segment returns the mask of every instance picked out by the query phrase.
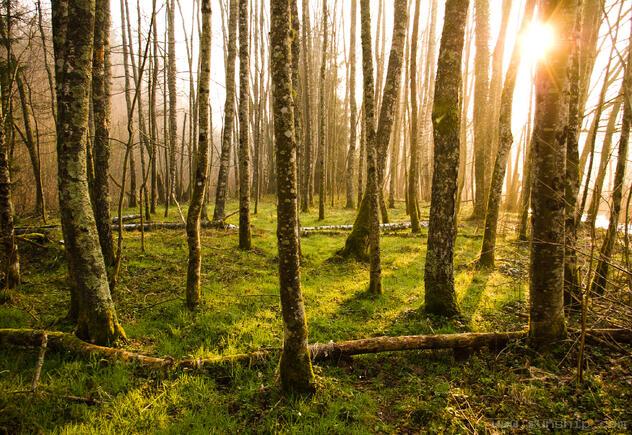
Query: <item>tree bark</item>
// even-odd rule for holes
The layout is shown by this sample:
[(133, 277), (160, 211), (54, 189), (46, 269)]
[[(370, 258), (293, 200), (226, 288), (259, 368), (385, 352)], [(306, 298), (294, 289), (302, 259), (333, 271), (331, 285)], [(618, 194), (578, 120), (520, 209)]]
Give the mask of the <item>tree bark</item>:
[(175, 0), (168, 0), (167, 17), (167, 29), (168, 45), (167, 43), (168, 62), (166, 66), (167, 70), (167, 79), (169, 103), (169, 176), (168, 190), (166, 196), (165, 217), (167, 217), (172, 197), (175, 193), (176, 173), (176, 155), (177, 133), (177, 98), (176, 77), (177, 73), (176, 60), (175, 27)]
[[(566, 141), (569, 107), (569, 91), (568, 68), (572, 45), (571, 37), (559, 39), (556, 44), (538, 64), (536, 71), (536, 107), (533, 142), (533, 181), (531, 202), (533, 210), (531, 252), (529, 333), (535, 344), (546, 345), (567, 336), (563, 310), (565, 231), (565, 197)], [(540, 19), (557, 30), (558, 35), (572, 35), (575, 22), (576, 0), (547, 0), (539, 2)]]
[(85, 29), (94, 29), (95, 19), (95, 0), (54, 0), (53, 5), (53, 31), (54, 35), (58, 114), (57, 135), (58, 185), (62, 227), (70, 274), (74, 284), (78, 304), (77, 335), (84, 340), (100, 344), (108, 344), (126, 336), (118, 321), (114, 305), (111, 298), (104, 260), (100, 248), (96, 225), (89, 197), (86, 170), (86, 132), (88, 125), (89, 95), (93, 49), (93, 32)]
[(300, 283), (300, 265), (297, 196), (297, 143), (294, 134), (294, 115), (293, 86), (290, 69), (291, 59), (291, 22), (290, 5), (288, 0), (271, 0), (270, 5), (271, 26), (270, 30), (271, 64), (275, 142), (276, 146), (277, 184), (277, 229), (281, 302), (284, 327), (284, 340), (280, 366), (280, 376), (283, 389), (288, 392), (311, 393), (315, 388), (307, 337), (307, 326), (304, 306)]
[[(490, 124), (498, 125), (498, 147), (491, 179), (488, 202), (486, 212), (484, 236), (478, 266), (485, 268), (493, 268), (495, 264), (495, 249), (497, 233), (497, 229), (503, 183), (505, 176), (508, 156), (513, 142), (513, 137), (511, 129), (512, 119), (513, 98), (521, 57), (520, 41), (515, 41), (501, 96), (500, 106), (498, 111), (499, 117), (498, 121), (490, 120)], [(518, 35), (523, 35), (532, 18), (535, 4), (535, 0), (528, 0)], [(497, 79), (502, 81), (501, 77)]]
[(251, 249), (250, 206), (250, 185), (251, 181), (250, 168), (249, 108), (250, 94), (249, 84), (250, 64), (249, 53), (248, 0), (239, 0), (239, 56), (240, 64), (239, 87), (239, 141), (240, 145), (239, 153), (239, 249), (247, 250)]
[(609, 219), (609, 225), (600, 250), (599, 260), (595, 270), (595, 275), (592, 282), (591, 291), (598, 294), (602, 294), (606, 291), (609, 265), (617, 235), (619, 224), (619, 220), (628, 152), (628, 147), (630, 132), (632, 125), (632, 33), (630, 33), (630, 41), (628, 45), (628, 55), (626, 61), (623, 88), (623, 117), (618, 149), (617, 163), (613, 187), (612, 198), (611, 213)]
[(446, 4), (444, 24), (440, 47), (432, 115), (434, 139), (434, 165), (426, 261), (425, 266), (425, 308), (428, 313), (447, 316), (458, 314), (454, 284), (454, 269), (453, 262), (456, 233), (456, 200), (460, 147), (460, 109), (459, 98), (462, 78), (461, 69), (465, 29), (469, 0), (447, 0)]
[(412, 225), (411, 229), (412, 233), (419, 233), (421, 230), (419, 222), (418, 188), (419, 184), (419, 148), (418, 139), (419, 115), (417, 85), (417, 43), (418, 39), (420, 10), (421, 4), (420, 0), (416, 0), (411, 43), (411, 49), (409, 62), (410, 76), (410, 90), (411, 106), (410, 129), (411, 133), (410, 140), (410, 159), (408, 177), (408, 208)]
[(357, 119), (356, 82), (356, 49), (357, 9), (357, 0), (351, 0), (351, 23), (349, 53), (349, 106), (350, 110), (349, 119), (349, 144), (346, 161), (346, 203), (345, 208), (351, 209), (355, 208), (355, 190), (354, 188), (356, 167)]
[(326, 164), (327, 160), (325, 143), (326, 137), (325, 89), (327, 56), (328, 44), (328, 21), (327, 2), (322, 2), (323, 7), (322, 12), (323, 39), (321, 48), (322, 52), (319, 81), (319, 118), (318, 141), (318, 169), (319, 215), (318, 220), (325, 220), (326, 182)]
[(490, 58), (489, 47), (489, 0), (475, 0), (475, 18), (476, 22), (475, 31), (476, 54), (474, 63), (475, 67), (474, 118), (474, 154), (475, 188), (473, 219), (482, 219), (485, 215), (485, 210), (487, 199), (487, 179), (486, 175), (487, 167), (487, 154), (488, 142), (490, 137), (488, 128), (489, 92), (489, 62)]
[(113, 267), (115, 263), (115, 254), (111, 222), (110, 207), (109, 178), (110, 174), (109, 165), (111, 151), (110, 144), (110, 127), (111, 115), (110, 86), (111, 74), (109, 33), (110, 29), (110, 0), (96, 0), (96, 11), (94, 41), (94, 51), (92, 63), (92, 102), (95, 130), (93, 146), (94, 163), (93, 205), (97, 230), (102, 254), (107, 268)]
[(205, 195), (208, 173), (209, 137), (211, 133), (208, 129), (209, 123), (209, 97), (210, 75), (211, 39), (211, 11), (210, 0), (201, 0), (202, 20), (202, 31), (200, 37), (200, 47), (199, 51), (200, 63), (200, 75), (198, 85), (198, 118), (199, 131), (196, 159), (196, 173), (187, 215), (187, 239), (189, 251), (187, 278), (186, 301), (188, 309), (195, 309), (199, 304), (201, 293), (200, 289), (201, 279), (200, 275), (201, 270), (200, 220), (202, 203)]

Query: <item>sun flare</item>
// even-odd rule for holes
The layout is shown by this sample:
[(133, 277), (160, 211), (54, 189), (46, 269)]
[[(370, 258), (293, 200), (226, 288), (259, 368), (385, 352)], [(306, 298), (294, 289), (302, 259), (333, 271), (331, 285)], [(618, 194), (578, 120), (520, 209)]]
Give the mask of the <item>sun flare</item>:
[(554, 29), (550, 25), (535, 21), (529, 26), (522, 38), (521, 44), (524, 56), (531, 62), (534, 63), (546, 57), (548, 53), (554, 45), (556, 37)]

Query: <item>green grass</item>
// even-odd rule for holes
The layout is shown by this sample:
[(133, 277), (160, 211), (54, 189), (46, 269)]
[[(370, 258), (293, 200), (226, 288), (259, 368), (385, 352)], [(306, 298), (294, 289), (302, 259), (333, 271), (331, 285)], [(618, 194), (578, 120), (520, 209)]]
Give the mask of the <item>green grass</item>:
[[(277, 360), (250, 367), (236, 366), (214, 374), (173, 374), (163, 377), (120, 364), (110, 365), (47, 353), (41, 381), (42, 394), (14, 393), (29, 389), (38, 352), (34, 350), (0, 349), (0, 432), (123, 433), (231, 433), (236, 432), (341, 433), (440, 431), (459, 432), (494, 430), (494, 421), (546, 419), (615, 421), (630, 420), (630, 361), (593, 352), (588, 384), (576, 390), (572, 372), (575, 356), (542, 357), (517, 344), (499, 354), (481, 353), (461, 362), (448, 352), (412, 352), (357, 357), (350, 361), (316, 366), (319, 391), (310, 399), (284, 398), (277, 389)], [(226, 355), (282, 345), (276, 254), (276, 210), (270, 198), (253, 218), (253, 251), (238, 251), (236, 233), (211, 230), (203, 231), (203, 303), (199, 312), (189, 314), (183, 303), (187, 257), (186, 239), (181, 231), (146, 232), (144, 253), (140, 247), (140, 233), (125, 233), (125, 250), (120, 283), (114, 295), (119, 316), (130, 340), (127, 348), (148, 354), (178, 358)], [(428, 317), (423, 313), (425, 236), (385, 235), (382, 240), (384, 295), (377, 299), (367, 298), (368, 266), (360, 263), (328, 261), (344, 242), (345, 235), (311, 235), (302, 239), (302, 281), (311, 342), (322, 342), (375, 336), (467, 331), (519, 330), (525, 327), (527, 248), (513, 242), (513, 233), (501, 224), (497, 272), (478, 271), (471, 266), (479, 251), (481, 229), (467, 222), (460, 224), (455, 257), (457, 293), (463, 317), (449, 321)], [(63, 250), (54, 241), (47, 246), (21, 245), (24, 283), (11, 302), (0, 306), (0, 327), (31, 327), (72, 330), (63, 320), (69, 298)], [(354, 211), (335, 209), (320, 223), (315, 213), (301, 215), (303, 226), (353, 223)], [(408, 220), (401, 209), (391, 211), (392, 222)], [(78, 403), (72, 396), (98, 400), (97, 404)], [(176, 209), (171, 210), (170, 220), (180, 220)], [(226, 209), (232, 211), (238, 206), (232, 202)], [(237, 224), (237, 215), (228, 221)], [(535, 376), (532, 367), (541, 369)]]

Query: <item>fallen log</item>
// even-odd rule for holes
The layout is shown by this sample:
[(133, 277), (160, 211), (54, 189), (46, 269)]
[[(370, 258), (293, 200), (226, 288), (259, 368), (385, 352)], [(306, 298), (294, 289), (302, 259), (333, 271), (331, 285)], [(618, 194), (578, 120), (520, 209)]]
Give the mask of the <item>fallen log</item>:
[[(342, 225), (329, 225), (315, 226), (301, 227), (301, 235), (307, 235), (315, 233), (324, 234), (337, 234), (350, 231), (353, 229), (353, 225), (348, 225), (344, 224)], [(402, 222), (400, 223), (386, 223), (380, 225), (380, 229), (385, 232), (392, 231), (399, 231), (409, 229), (411, 228), (411, 222)], [(428, 227), (428, 222), (422, 222), (419, 224), (423, 227)]]
[[(139, 214), (133, 214), (129, 215), (124, 215), (120, 218), (124, 223), (127, 222), (140, 219), (141, 215)], [(117, 224), (119, 220), (117, 215), (116, 216), (112, 218), (112, 224)]]
[[(41, 346), (43, 336), (47, 336), (47, 348), (53, 351), (86, 357), (95, 357), (111, 362), (118, 361), (137, 364), (142, 367), (151, 370), (197, 370), (223, 366), (229, 364), (244, 364), (249, 365), (266, 360), (279, 354), (282, 349), (276, 348), (259, 350), (254, 352), (208, 358), (186, 359), (178, 360), (168, 357), (153, 357), (122, 349), (101, 346), (82, 341), (74, 335), (62, 332), (27, 329), (0, 329), (0, 346), (5, 347), (31, 347), (36, 348)], [(357, 355), (416, 350), (439, 350), (452, 349), (456, 351), (481, 349), (485, 347), (497, 349), (527, 337), (527, 330), (513, 332), (483, 333), (467, 333), (382, 337), (324, 343), (317, 343), (309, 345), (311, 356), (314, 361), (337, 360)], [(623, 329), (593, 329), (586, 331), (588, 337), (606, 338), (624, 343), (632, 343), (632, 331)]]

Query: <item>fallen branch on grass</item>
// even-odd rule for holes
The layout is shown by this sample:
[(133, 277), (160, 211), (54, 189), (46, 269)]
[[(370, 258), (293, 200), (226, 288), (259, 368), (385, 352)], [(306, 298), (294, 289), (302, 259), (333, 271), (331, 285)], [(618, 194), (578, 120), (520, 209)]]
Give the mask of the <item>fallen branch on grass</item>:
[[(228, 364), (251, 364), (279, 355), (280, 349), (267, 349), (241, 354), (201, 359), (188, 359), (178, 360), (144, 355), (122, 349), (100, 346), (85, 342), (69, 333), (28, 329), (0, 329), (0, 345), (5, 346), (30, 347), (41, 347), (43, 333), (48, 337), (48, 349), (59, 352), (64, 352), (78, 356), (100, 358), (107, 361), (119, 361), (137, 364), (151, 370), (192, 370), (216, 367)], [(385, 337), (378, 337), (321, 344), (317, 343), (309, 346), (313, 361), (337, 360), (357, 355), (413, 350), (439, 350), (443, 349), (464, 350), (474, 350), (486, 347), (497, 349), (510, 343), (527, 337), (527, 331), (484, 333), (465, 333)], [(627, 343), (632, 343), (632, 331), (621, 329), (596, 329), (587, 331), (587, 336)]]
[[(342, 232), (347, 232), (353, 230), (353, 225), (323, 225), (321, 226), (301, 227), (301, 235), (307, 235), (315, 233), (324, 234), (338, 234)], [(402, 222), (400, 223), (389, 223), (381, 224), (380, 227), (382, 231), (397, 231), (409, 229), (411, 228), (411, 222)], [(423, 221), (420, 226), (427, 227), (428, 223)]]

